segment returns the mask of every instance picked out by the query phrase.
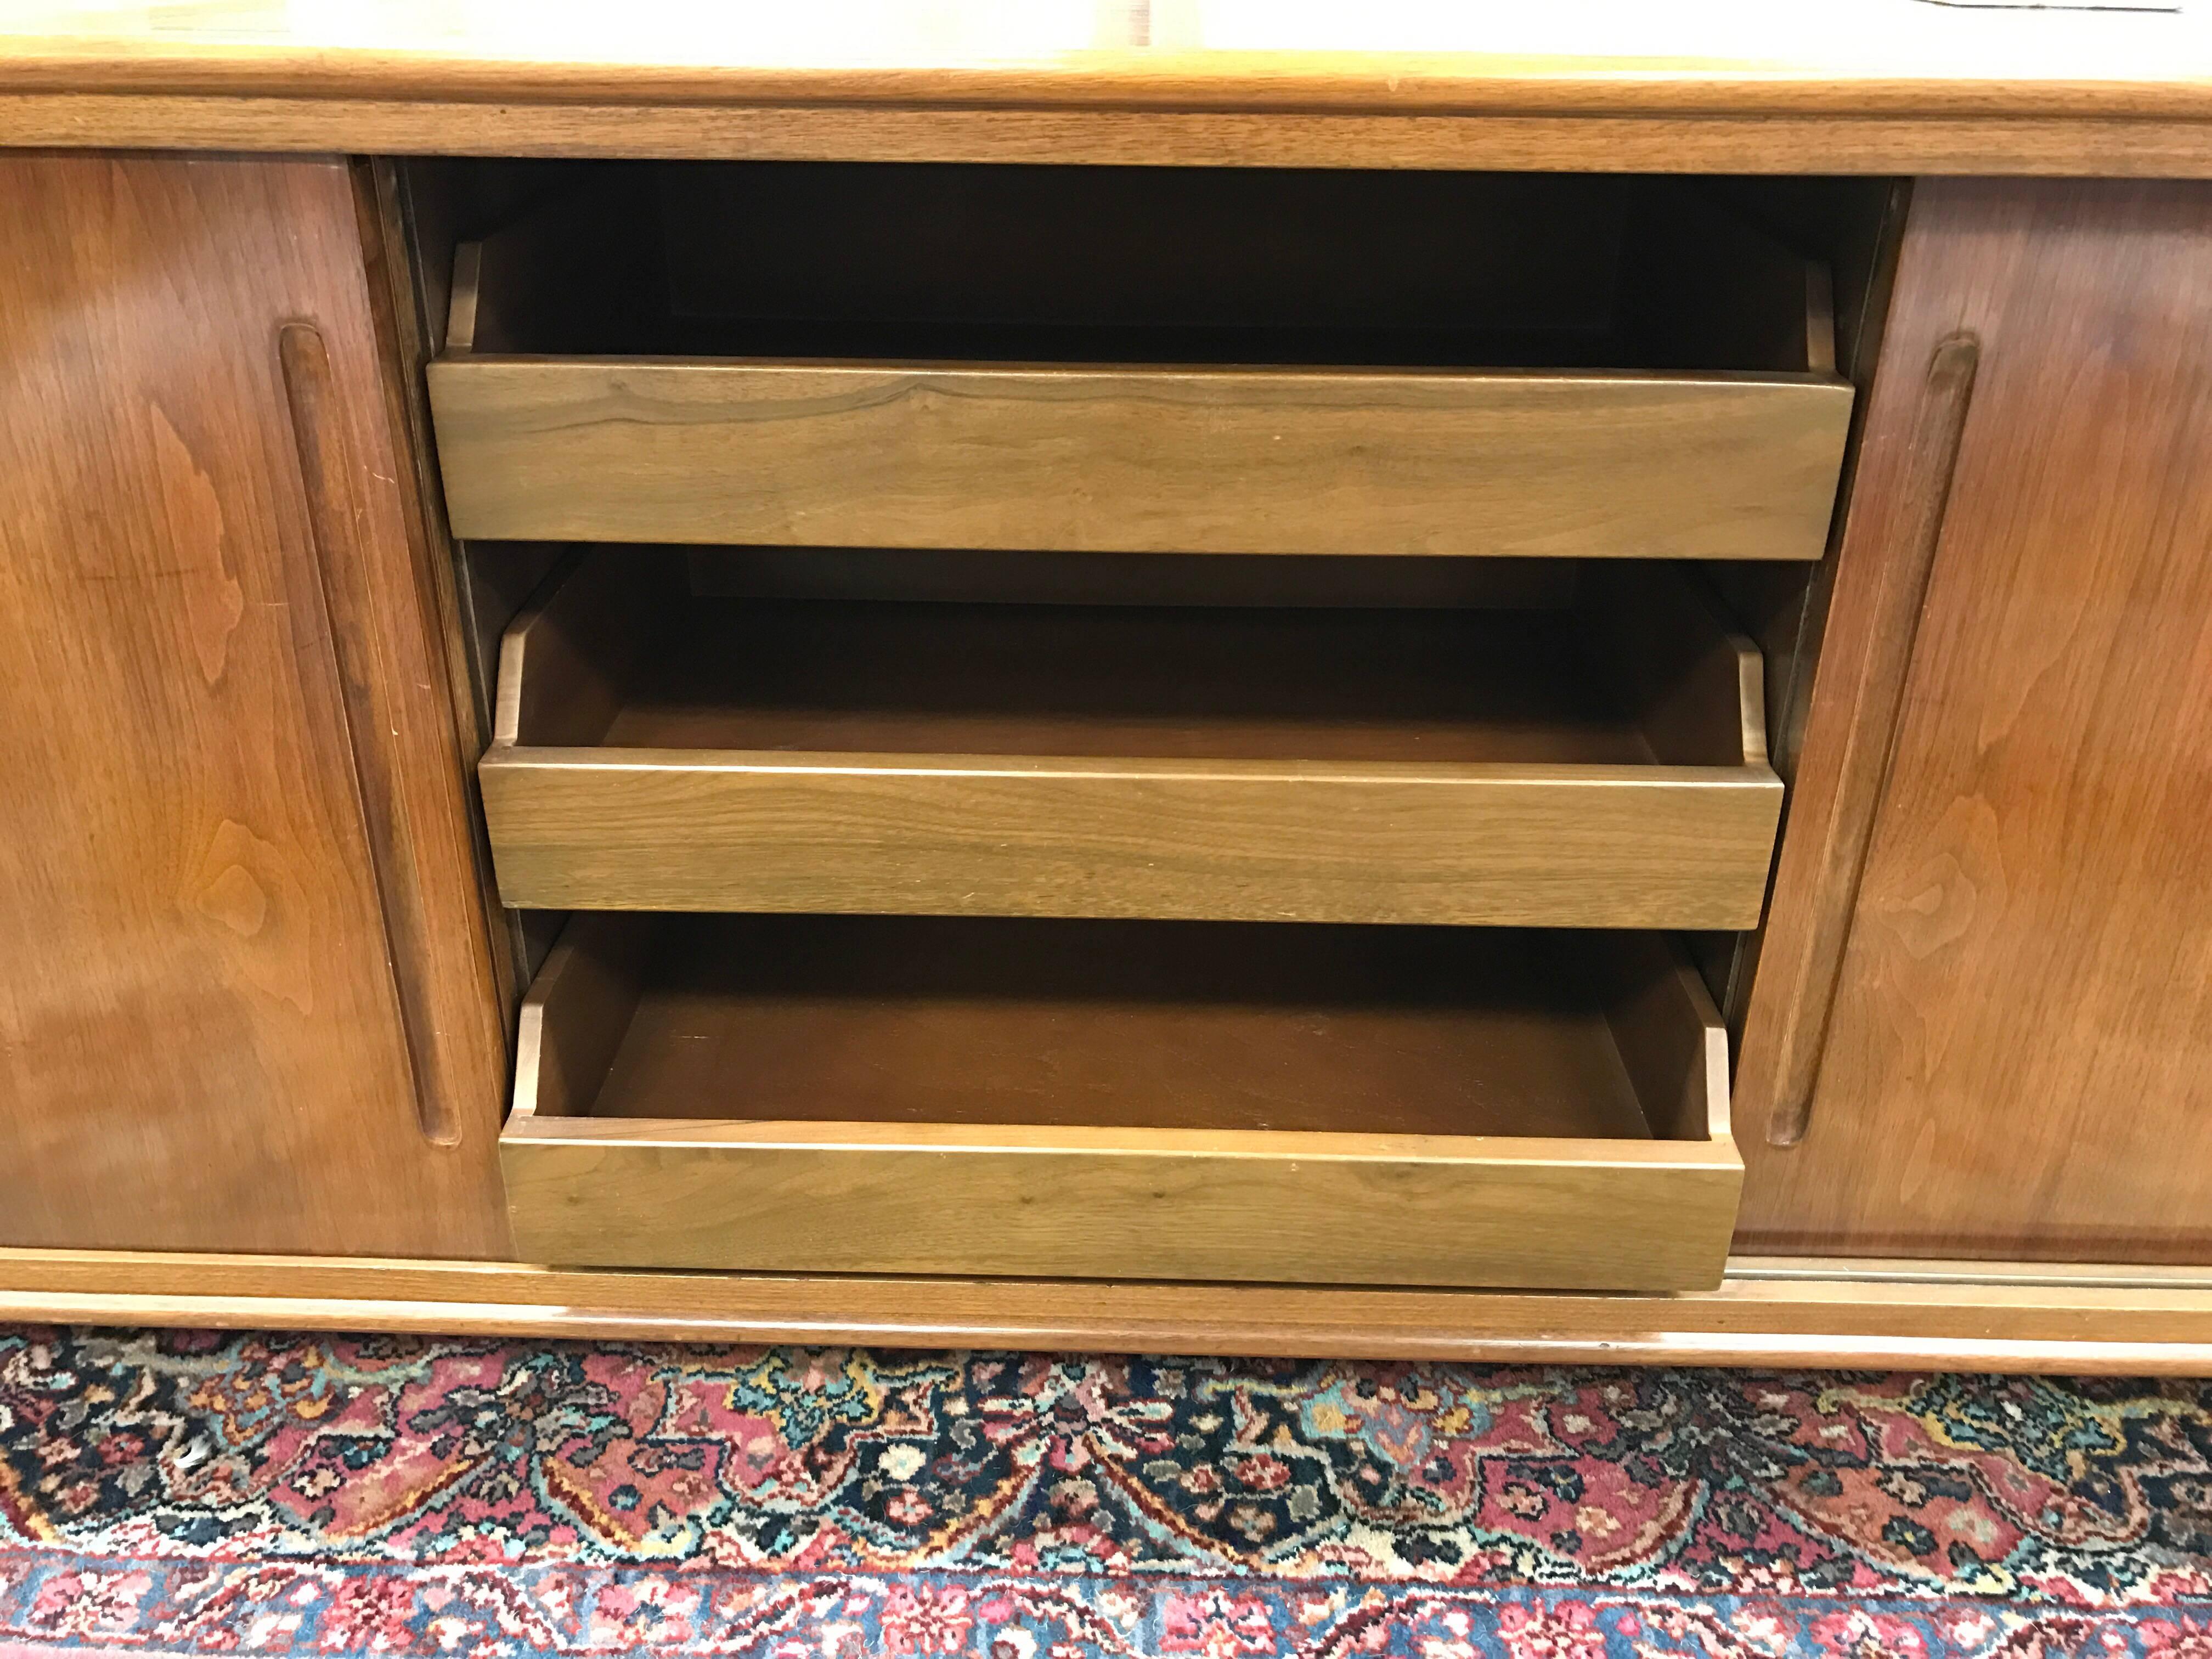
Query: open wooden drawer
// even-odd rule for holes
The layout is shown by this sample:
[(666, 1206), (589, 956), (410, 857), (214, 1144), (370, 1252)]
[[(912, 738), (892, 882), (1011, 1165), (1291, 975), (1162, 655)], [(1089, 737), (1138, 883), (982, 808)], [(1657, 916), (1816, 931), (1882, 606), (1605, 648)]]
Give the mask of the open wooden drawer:
[(599, 183), (460, 252), (446, 349), (429, 371), (438, 447), (454, 531), (474, 538), (1095, 550), (1811, 559), (1821, 553), (1834, 501), (1853, 392), (1834, 371), (1826, 274), (1680, 179), (1089, 167), (665, 165)]
[(501, 898), (514, 908), (955, 914), (1728, 929), (1757, 924), (1783, 792), (1765, 753), (1758, 652), (1716, 621), (1680, 572), (1662, 564), (1608, 562), (1565, 573), (1567, 608), (1522, 610), (916, 603), (722, 599), (690, 592), (679, 556), (619, 549), (579, 553), (510, 628), (503, 646), (495, 735), (479, 770)]
[(1728, 1126), (1726, 1039), (1701, 983), (1664, 938), (1648, 934), (878, 917), (586, 917), (571, 921), (523, 1006), (514, 1109), (501, 1148), (517, 1253), (535, 1262), (722, 1269), (1577, 1287), (1650, 1291), (1712, 1287), (1721, 1278), (1742, 1176)]

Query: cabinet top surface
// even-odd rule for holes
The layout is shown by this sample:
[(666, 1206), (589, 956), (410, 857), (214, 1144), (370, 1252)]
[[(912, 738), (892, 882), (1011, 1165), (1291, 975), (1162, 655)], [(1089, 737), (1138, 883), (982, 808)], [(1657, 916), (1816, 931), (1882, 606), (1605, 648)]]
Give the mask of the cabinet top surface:
[(811, 0), (805, 4), (700, 3), (689, 0), (181, 0), (130, 6), (70, 0), (0, 0), (0, 88), (9, 92), (641, 103), (796, 102), (1578, 115), (1696, 114), (2212, 118), (2212, 0), (2183, 0), (2179, 11), (2005, 9), (1929, 0), (1564, 0), (1516, 7), (1446, 0)]

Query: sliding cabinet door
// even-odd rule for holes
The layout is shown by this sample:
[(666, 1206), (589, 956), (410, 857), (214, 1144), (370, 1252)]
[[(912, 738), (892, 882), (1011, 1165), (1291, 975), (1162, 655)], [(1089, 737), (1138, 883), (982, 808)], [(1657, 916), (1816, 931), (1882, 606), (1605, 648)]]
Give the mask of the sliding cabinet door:
[(430, 574), (384, 383), (352, 173), (344, 162), (15, 155), (0, 158), (0, 1244), (434, 1255), (499, 1254), (506, 1238), (493, 1155), (506, 1065)]

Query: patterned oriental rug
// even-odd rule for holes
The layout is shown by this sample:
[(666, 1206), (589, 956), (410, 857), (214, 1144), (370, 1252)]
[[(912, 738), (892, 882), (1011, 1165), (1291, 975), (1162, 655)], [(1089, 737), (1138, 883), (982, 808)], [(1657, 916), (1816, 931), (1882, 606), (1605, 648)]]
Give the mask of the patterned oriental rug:
[(724, 1654), (775, 1659), (1078, 1659), (1314, 1656), (1540, 1659), (1688, 1656), (2212, 1656), (2212, 1385), (1870, 1374), (1791, 1375), (972, 1355), (442, 1340), (0, 1330), (0, 1656)]

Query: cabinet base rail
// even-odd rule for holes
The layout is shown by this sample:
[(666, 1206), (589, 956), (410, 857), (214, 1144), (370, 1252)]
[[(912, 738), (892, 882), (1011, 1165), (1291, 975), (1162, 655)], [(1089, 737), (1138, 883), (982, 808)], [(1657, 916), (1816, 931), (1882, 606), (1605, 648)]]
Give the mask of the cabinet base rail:
[(1881, 1367), (2112, 1375), (2212, 1375), (2212, 1271), (2140, 1267), (1738, 1256), (1718, 1290), (1665, 1296), (858, 1276), (743, 1275), (552, 1268), (501, 1262), (0, 1249), (0, 1319), (42, 1322), (878, 1346), (1160, 1352), (1255, 1357), (1450, 1359), (1480, 1363)]

